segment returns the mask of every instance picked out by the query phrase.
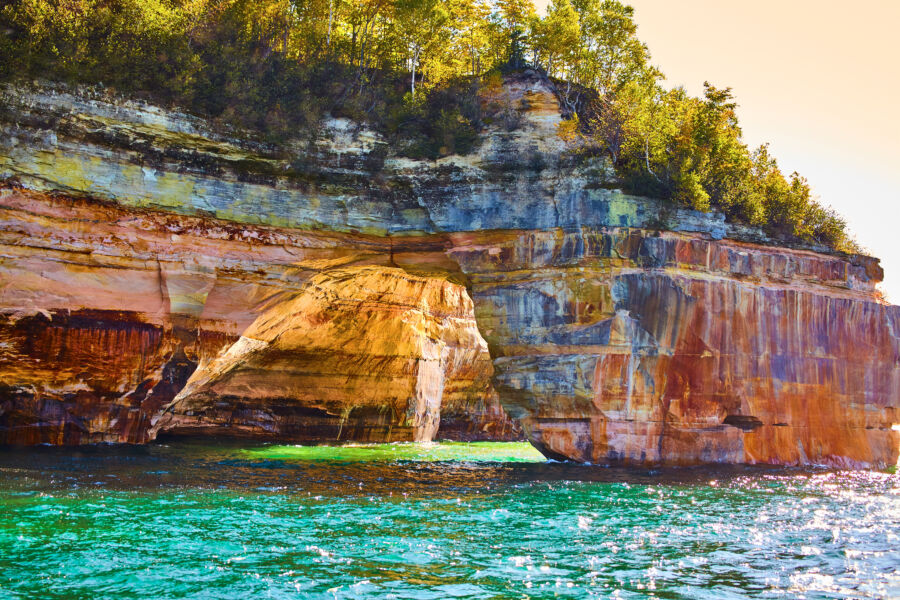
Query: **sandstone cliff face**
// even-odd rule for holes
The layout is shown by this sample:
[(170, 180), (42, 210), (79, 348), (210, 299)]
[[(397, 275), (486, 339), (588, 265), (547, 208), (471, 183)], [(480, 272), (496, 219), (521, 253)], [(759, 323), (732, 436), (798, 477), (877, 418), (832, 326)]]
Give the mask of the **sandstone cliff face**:
[[(481, 414), (478, 405), (490, 397), (491, 359), (474, 322), (472, 303), (464, 287), (441, 279), (417, 277), (397, 268), (371, 266), (334, 269), (313, 276), (297, 296), (276, 304), (257, 318), (236, 342), (200, 365), (150, 433), (219, 430), (234, 422), (233, 430), (276, 438), (310, 441), (350, 439), (384, 441), (404, 440), (431, 441), (437, 434), (442, 411)], [(242, 410), (252, 413), (235, 421), (235, 413)]]
[(900, 311), (872, 300), (870, 275), (873, 265), (805, 252), (674, 234), (619, 229), (606, 231), (499, 233), (493, 236), (456, 236), (453, 253), (470, 277), (477, 321), (490, 345), (496, 371), (495, 384), (509, 413), (522, 420), (532, 442), (547, 455), (599, 463), (688, 465), (711, 462), (854, 466), (895, 464), (899, 432), (890, 430), (900, 419), (898, 407), (900, 344), (896, 322)]
[(617, 192), (604, 163), (576, 160), (555, 132), (561, 116), (552, 91), (540, 78), (518, 77), (505, 90), (523, 113), (519, 131), (487, 130), (475, 155), (424, 162), (396, 157), (379, 136), (344, 121), (332, 121), (313, 144), (271, 147), (184, 115), (141, 104), (49, 87), (7, 88), (1, 94), (0, 176), (18, 181), (0, 194), (3, 286), (0, 290), (0, 443), (144, 442), (159, 434), (236, 434), (301, 440), (362, 439), (430, 439), (435, 435), (506, 437), (517, 433), (510, 416), (547, 456), (602, 463), (687, 465), (710, 462), (884, 466), (898, 461), (900, 412), (900, 311), (879, 301), (874, 286), (882, 276), (876, 260), (776, 247), (758, 231), (726, 224), (722, 217), (677, 209)]
[[(0, 443), (44, 443), (147, 442), (160, 433), (242, 435), (304, 441), (430, 439), (435, 435), (443, 403), (446, 425), (441, 436), (457, 439), (511, 439), (522, 433), (504, 414), (490, 385), (492, 367), (485, 343), (475, 327), (471, 301), (464, 288), (443, 278), (415, 276), (391, 265), (390, 244), (379, 238), (286, 230), (125, 208), (113, 204), (8, 188), (0, 190), (0, 243), (3, 284), (0, 293)], [(264, 359), (271, 362), (262, 388), (254, 381), (239, 393), (226, 386), (191, 397), (182, 392), (178, 402), (164, 411), (180, 392), (194, 390), (209, 368), (244, 346), (291, 339), (287, 351), (273, 343)], [(189, 390), (184, 386), (200, 364)], [(282, 317), (277, 329), (269, 320)], [(240, 372), (252, 373), (249, 363)]]

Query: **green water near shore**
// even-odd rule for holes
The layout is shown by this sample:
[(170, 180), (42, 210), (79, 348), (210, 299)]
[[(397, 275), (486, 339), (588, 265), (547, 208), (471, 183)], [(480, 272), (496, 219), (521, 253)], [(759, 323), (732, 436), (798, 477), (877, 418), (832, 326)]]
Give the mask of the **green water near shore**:
[(511, 442), (475, 442), (469, 443), (449, 442), (423, 444), (407, 443), (383, 444), (347, 444), (339, 446), (293, 446), (275, 445), (240, 450), (241, 455), (253, 459), (260, 459), (380, 463), (398, 461), (443, 462), (447, 461), (466, 462), (494, 462), (501, 463), (516, 462), (541, 463), (546, 460), (534, 447), (527, 443)]
[(546, 462), (527, 444), (459, 444), (320, 447), (179, 443), (142, 447), (0, 449), (0, 598), (712, 598), (900, 598), (900, 479), (896, 474), (739, 468), (666, 471), (631, 471)]

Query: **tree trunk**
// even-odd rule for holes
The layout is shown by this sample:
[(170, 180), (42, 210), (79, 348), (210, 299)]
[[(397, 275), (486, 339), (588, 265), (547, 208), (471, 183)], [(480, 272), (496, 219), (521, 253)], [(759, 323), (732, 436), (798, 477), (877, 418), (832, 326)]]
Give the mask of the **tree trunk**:
[(330, 45), (332, 28), (334, 8), (334, 0), (329, 0), (329, 9), (327, 30), (326, 43), (326, 48), (330, 51)]
[(649, 158), (649, 138), (645, 136), (645, 142), (644, 146), (645, 154), (645, 161), (647, 170), (658, 182), (662, 181), (660, 179), (651, 168)]
[(418, 60), (418, 51), (414, 52), (411, 68), (411, 93), (413, 100), (415, 97), (415, 90), (416, 72), (416, 68)]

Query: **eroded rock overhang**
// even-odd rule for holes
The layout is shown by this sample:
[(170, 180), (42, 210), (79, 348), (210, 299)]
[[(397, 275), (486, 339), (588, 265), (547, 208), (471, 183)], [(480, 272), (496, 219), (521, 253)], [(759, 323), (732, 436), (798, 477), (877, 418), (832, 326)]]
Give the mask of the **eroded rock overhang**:
[(149, 442), (159, 434), (240, 436), (302, 442), (430, 440), (437, 436), (453, 439), (517, 439), (522, 431), (503, 411), (490, 384), (493, 369), (486, 345), (475, 324), (472, 302), (457, 272), (447, 271), (442, 239), (417, 239), (414, 264), (392, 253), (392, 243), (381, 237), (299, 231), (122, 207), (114, 203), (7, 187), (0, 190), (3, 289), (0, 331), (0, 434), (4, 443), (40, 443)]

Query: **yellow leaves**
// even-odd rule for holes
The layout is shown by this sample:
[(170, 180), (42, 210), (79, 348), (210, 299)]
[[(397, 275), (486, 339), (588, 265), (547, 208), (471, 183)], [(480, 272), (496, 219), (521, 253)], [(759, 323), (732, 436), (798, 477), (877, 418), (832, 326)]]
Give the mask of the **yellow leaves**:
[(710, 196), (703, 187), (699, 176), (694, 170), (686, 173), (682, 173), (677, 185), (675, 195), (675, 199), (679, 202), (696, 210), (707, 212), (711, 210)]
[(546, 17), (542, 19), (535, 19), (532, 29), (532, 42), (538, 61), (548, 72), (551, 76), (557, 71), (569, 71), (576, 56), (581, 35), (581, 30), (577, 13), (569, 0), (553, 0)]
[(569, 119), (562, 120), (557, 126), (557, 136), (563, 141), (568, 144), (575, 142), (578, 137), (578, 133), (579, 121), (576, 113)]
[(506, 27), (510, 30), (523, 27), (536, 16), (536, 10), (532, 0), (496, 0), (496, 4), (505, 22)]

